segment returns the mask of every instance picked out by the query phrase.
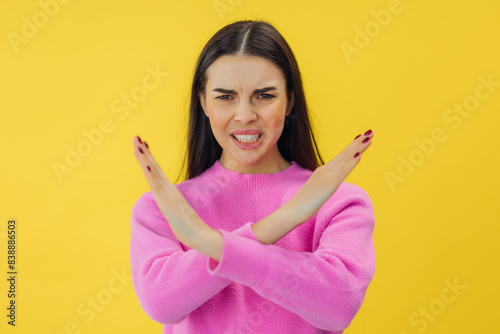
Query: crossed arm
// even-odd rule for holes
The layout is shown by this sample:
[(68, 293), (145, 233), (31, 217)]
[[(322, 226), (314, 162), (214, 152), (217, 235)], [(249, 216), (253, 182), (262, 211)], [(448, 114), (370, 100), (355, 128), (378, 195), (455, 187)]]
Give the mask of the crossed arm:
[[(373, 132), (367, 131), (364, 136), (359, 135), (338, 155), (326, 164), (317, 168), (297, 194), (280, 208), (260, 221), (252, 225), (252, 230), (258, 240), (264, 244), (273, 244), (292, 230), (312, 217), (332, 195), (347, 176), (359, 162), (361, 155), (370, 145)], [(135, 156), (142, 169), (160, 210), (169, 223), (172, 230), (177, 239), (188, 247), (195, 249), (219, 262), (222, 251), (223, 243), (223, 237), (220, 232), (208, 226), (195, 212), (175, 185), (168, 180), (152, 155), (148, 145), (136, 136), (133, 141)]]
[(235, 282), (251, 288), (263, 298), (296, 314), (312, 325), (327, 330), (345, 329), (358, 311), (364, 299), (364, 295), (373, 275), (375, 262), (372, 235), (374, 224), (373, 208), (369, 197), (361, 188), (349, 183), (343, 183), (338, 190), (338, 196), (327, 203), (324, 210), (319, 210), (315, 222), (315, 233), (312, 244), (312, 251), (294, 251), (275, 245), (261, 243), (256, 237), (249, 222), (230, 232), (224, 229), (217, 229), (223, 234), (224, 242), (220, 261), (203, 254), (196, 249), (184, 250), (170, 227), (171, 223), (166, 220), (151, 192), (147, 192), (137, 201), (132, 210), (130, 254), (133, 284), (142, 307), (151, 318), (163, 324), (177, 324), (199, 307), (211, 308), (210, 300), (231, 283)]

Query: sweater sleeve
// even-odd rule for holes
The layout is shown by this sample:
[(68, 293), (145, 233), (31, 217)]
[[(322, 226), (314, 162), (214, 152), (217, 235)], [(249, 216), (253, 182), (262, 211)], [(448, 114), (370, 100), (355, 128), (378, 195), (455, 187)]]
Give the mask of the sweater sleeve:
[(219, 229), (223, 236), (223, 248), (220, 261), (207, 257), (207, 271), (215, 277), (227, 278), (248, 286), (261, 296), (296, 314), (315, 327), (326, 330), (337, 331), (346, 329), (350, 324), (362, 305), (367, 289), (375, 273), (375, 254), (372, 236), (374, 229), (374, 214), (372, 204), (368, 195), (362, 188), (350, 183), (344, 183), (344, 192), (333, 200), (334, 194), (317, 213), (314, 239), (314, 243), (318, 245), (314, 252), (297, 252), (286, 249), (274, 244), (266, 244)]
[[(176, 324), (182, 322), (187, 315), (204, 303), (232, 282), (232, 280), (207, 274), (206, 266), (207, 256), (194, 249), (184, 251), (157, 205), (150, 192), (146, 192), (139, 199), (132, 208), (130, 249), (131, 271), (134, 289), (141, 306), (148, 316), (155, 321), (164, 324)], [(230, 233), (243, 238), (249, 238), (258, 242), (252, 230), (249, 222)]]

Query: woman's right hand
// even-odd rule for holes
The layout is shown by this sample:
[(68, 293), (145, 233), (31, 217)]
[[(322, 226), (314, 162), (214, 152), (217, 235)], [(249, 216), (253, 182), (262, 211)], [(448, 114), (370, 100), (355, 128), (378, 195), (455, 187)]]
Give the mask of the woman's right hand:
[(310, 219), (334, 193), (343, 181), (359, 162), (362, 154), (371, 144), (373, 136), (373, 132), (369, 129), (365, 134), (357, 137), (343, 150), (333, 159), (324, 165), (317, 168), (312, 174), (297, 194), (281, 207), (279, 210), (283, 210), (287, 217), (293, 221), (292, 224), (296, 226), (300, 225)]

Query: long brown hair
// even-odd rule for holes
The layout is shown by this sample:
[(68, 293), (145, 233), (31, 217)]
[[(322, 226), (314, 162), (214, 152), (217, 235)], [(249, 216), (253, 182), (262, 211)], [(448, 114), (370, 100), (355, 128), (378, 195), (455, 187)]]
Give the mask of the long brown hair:
[[(209, 119), (205, 115), (200, 103), (199, 93), (204, 96), (207, 82), (206, 71), (213, 62), (222, 55), (232, 55), (239, 54), (247, 56), (257, 56), (273, 62), (282, 72), (286, 80), (287, 95), (289, 102), (293, 92), (294, 102), (290, 115), (286, 116), (283, 131), (277, 143), (280, 153), (287, 162), (294, 161), (304, 168), (314, 171), (319, 165), (318, 158), (324, 164), (312, 131), (299, 68), (291, 48), (282, 36), (272, 25), (265, 21), (242, 20), (232, 23), (220, 29), (207, 43), (198, 58), (192, 83), (187, 140), (187, 155), (188, 167), (186, 173), (186, 180), (196, 177), (214, 164), (222, 156), (222, 148), (218, 143), (212, 132)], [(186, 155), (183, 160), (183, 170), (186, 159)]]

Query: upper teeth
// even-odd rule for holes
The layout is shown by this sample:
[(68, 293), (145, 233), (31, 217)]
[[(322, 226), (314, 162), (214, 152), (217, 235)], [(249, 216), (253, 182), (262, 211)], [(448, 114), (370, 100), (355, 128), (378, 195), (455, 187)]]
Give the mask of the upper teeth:
[(260, 134), (256, 134), (258, 135), (234, 135), (235, 138), (239, 141), (247, 142), (248, 141), (255, 141), (259, 138)]

